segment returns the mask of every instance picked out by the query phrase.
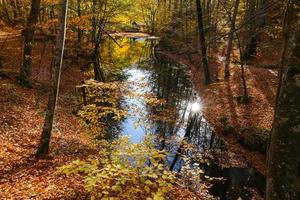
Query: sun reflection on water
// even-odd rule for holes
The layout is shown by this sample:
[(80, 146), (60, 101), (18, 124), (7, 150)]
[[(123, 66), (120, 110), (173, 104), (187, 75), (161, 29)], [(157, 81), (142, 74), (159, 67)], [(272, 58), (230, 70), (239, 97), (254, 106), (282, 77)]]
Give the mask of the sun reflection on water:
[(200, 112), (201, 112), (202, 108), (201, 104), (198, 102), (193, 102), (191, 106), (191, 112), (195, 113)]

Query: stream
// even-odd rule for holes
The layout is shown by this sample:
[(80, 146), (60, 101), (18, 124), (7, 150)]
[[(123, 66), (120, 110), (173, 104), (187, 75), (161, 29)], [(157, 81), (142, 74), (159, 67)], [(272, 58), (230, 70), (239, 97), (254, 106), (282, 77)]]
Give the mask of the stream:
[[(115, 65), (122, 65), (121, 73), (123, 77), (123, 84), (127, 86), (128, 91), (123, 91), (123, 97), (121, 105), (124, 109), (128, 110), (128, 116), (118, 125), (122, 135), (129, 135), (131, 143), (137, 143), (141, 142), (146, 134), (150, 134), (154, 135), (157, 148), (166, 150), (168, 154), (166, 162), (170, 169), (180, 172), (183, 165), (184, 161), (177, 152), (184, 153), (191, 157), (194, 155), (195, 149), (192, 151), (183, 151), (182, 146), (182, 140), (193, 145), (198, 153), (204, 152), (208, 150), (222, 150), (226, 144), (216, 136), (212, 128), (202, 115), (203, 104), (198, 94), (194, 91), (190, 76), (190, 72), (187, 66), (181, 65), (162, 56), (154, 56), (153, 47), (158, 42), (152, 39), (148, 40), (145, 38), (122, 38), (122, 46), (127, 50), (123, 50), (110, 42), (106, 42), (107, 53), (114, 62)], [(213, 185), (210, 189), (211, 194), (219, 197), (223, 200), (234, 200), (240, 197), (243, 199), (252, 199), (251, 195), (248, 191), (247, 187), (256, 188), (262, 196), (263, 194), (265, 181), (262, 175), (252, 168), (222, 168), (216, 163), (209, 164), (204, 162), (198, 166), (203, 170), (205, 175), (212, 177), (220, 177), (224, 179), (223, 181), (214, 181)], [(120, 51), (123, 52), (118, 57), (116, 53)]]

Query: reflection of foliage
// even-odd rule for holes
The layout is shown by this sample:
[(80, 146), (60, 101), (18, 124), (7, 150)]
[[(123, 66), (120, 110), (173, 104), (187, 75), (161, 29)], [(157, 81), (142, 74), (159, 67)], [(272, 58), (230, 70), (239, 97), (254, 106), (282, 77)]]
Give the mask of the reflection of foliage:
[[(153, 89), (151, 91), (154, 96), (159, 99), (164, 99), (165, 103), (161, 105), (153, 106), (148, 106), (149, 118), (154, 121), (152, 122), (157, 124), (157, 128), (156, 132), (162, 134), (164, 139), (166, 135), (170, 136), (175, 134), (180, 128), (181, 122), (184, 118), (185, 113), (192, 93), (191, 85), (188, 80), (188, 76), (185, 71), (183, 67), (171, 62), (153, 62), (153, 73), (151, 74), (149, 83)], [(160, 117), (163, 120), (159, 120)], [(178, 126), (176, 125), (178, 122)]]
[(94, 80), (87, 80), (86, 83), (78, 87), (84, 89), (86, 96), (86, 100), (87, 104), (82, 107), (78, 113), (81, 118), (94, 134), (102, 134), (104, 129), (111, 123), (115, 122), (119, 122), (126, 114), (126, 112), (120, 108), (121, 93), (120, 90), (120, 82), (114, 82), (106, 83), (98, 82)]
[(84, 161), (77, 160), (66, 166), (61, 167), (59, 171), (68, 175), (72, 173), (81, 175), (85, 183), (85, 188), (91, 195), (92, 199), (109, 198), (128, 199), (134, 197), (141, 199), (151, 198), (156, 199), (164, 199), (168, 190), (172, 187), (175, 182), (175, 175), (171, 172), (165, 169), (163, 164), (166, 157), (166, 153), (155, 148), (154, 149), (153, 140), (150, 136), (147, 136), (142, 143), (136, 144), (130, 144), (128, 137), (123, 137), (111, 143), (104, 142), (99, 153), (99, 158), (94, 157)]
[(177, 110), (173, 107), (166, 105), (166, 100), (164, 99), (159, 99), (152, 97), (150, 98), (146, 98), (146, 102), (149, 107), (151, 107), (152, 111), (147, 117), (154, 122), (156, 122), (160, 123), (164, 122), (171, 125), (175, 125), (176, 121), (176, 114)]
[(116, 44), (110, 40), (106, 40), (104, 44), (103, 45), (107, 48), (102, 48), (102, 50), (101, 54), (104, 60), (102, 61), (106, 62), (105, 61), (113, 63), (117, 66), (115, 67), (120, 67), (124, 68), (135, 62), (139, 59), (143, 45), (144, 45), (143, 42), (133, 42), (129, 43), (127, 38), (122, 38), (118, 40), (118, 43), (122, 46), (120, 47)]
[(134, 39), (124, 38), (120, 38), (118, 41), (119, 47), (117, 44), (110, 40), (105, 40), (102, 46), (104, 47), (101, 50), (102, 65), (103, 65), (106, 70), (107, 68), (108, 77), (112, 78), (115, 76), (120, 76), (120, 72), (126, 68), (134, 63), (138, 62), (144, 58), (145, 57), (149, 56), (150, 50), (153, 47), (149, 45), (147, 41), (134, 41)]
[(148, 95), (149, 96), (146, 100), (146, 103), (151, 106), (155, 106), (164, 105), (166, 102), (166, 100), (162, 99), (157, 99), (156, 97), (152, 97)]
[(173, 127), (175, 128), (175, 125), (177, 121), (176, 114), (176, 110), (175, 108), (165, 107), (152, 107), (152, 113), (148, 114), (147, 118), (151, 121), (150, 123), (163, 124), (164, 126)]

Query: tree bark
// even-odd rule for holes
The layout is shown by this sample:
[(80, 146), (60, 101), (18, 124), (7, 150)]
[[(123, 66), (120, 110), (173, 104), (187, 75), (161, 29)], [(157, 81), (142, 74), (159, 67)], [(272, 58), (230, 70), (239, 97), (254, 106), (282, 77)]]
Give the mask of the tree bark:
[(241, 0), (236, 0), (235, 3), (233, 14), (232, 18), (230, 19), (231, 25), (228, 41), (226, 57), (225, 66), (225, 72), (224, 76), (227, 77), (231, 76), (230, 75), (229, 67), (230, 63), (232, 48), (233, 44), (233, 40), (235, 31), (235, 27), (236, 19), (237, 14), (240, 1)]
[(68, 0), (61, 0), (61, 7), (60, 28), (59, 33), (57, 38), (56, 51), (57, 54), (55, 58), (54, 67), (54, 74), (53, 79), (51, 85), (51, 90), (49, 96), (48, 104), (46, 114), (43, 130), (38, 148), (36, 154), (37, 158), (43, 157), (48, 154), (49, 149), (49, 145), (51, 137), (53, 122), (55, 111), (58, 96), (59, 90), (61, 71), (63, 59), (65, 39), (66, 33), (67, 7), (68, 9)]
[(253, 19), (251, 20), (250, 21), (247, 30), (245, 45), (246, 45), (244, 51), (243, 60), (246, 60), (251, 58), (256, 55), (257, 41), (256, 24), (256, 20), (254, 20), (255, 13), (256, 9), (256, 1), (252, 0), (248, 0), (248, 8), (246, 12), (246, 14), (245, 21), (249, 21), (249, 19)]
[[(78, 48), (81, 48), (82, 32), (81, 28), (80, 27), (79, 25), (77, 28), (77, 38)], [(82, 14), (81, 13), (81, 0), (77, 0), (77, 17), (80, 18)]]
[(283, 72), (281, 84), (278, 95), (278, 100), (274, 118), (273, 127), (271, 132), (271, 136), (268, 153), (267, 174), (267, 179), (266, 200), (294, 200), (298, 199), (297, 194), (297, 178), (300, 156), (300, 87), (300, 20), (299, 18), (292, 42), (293, 46), (285, 68)]
[[(79, 55), (81, 51), (82, 47), (81, 49), (82, 43), (82, 38), (83, 32), (81, 28), (80, 29), (80, 25), (78, 25), (77, 28), (77, 50), (76, 48), (77, 56), (77, 62), (79, 62)], [(77, 6), (76, 4), (77, 8), (77, 17), (80, 18), (81, 18), (82, 15), (81, 10), (81, 0), (77, 0), (76, 2)]]
[(32, 70), (32, 51), (34, 43), (34, 41), (35, 27), (38, 19), (40, 7), (40, 0), (32, 0), (30, 13), (27, 21), (27, 25), (23, 33), (24, 35), (24, 46), (23, 63), (21, 67), (20, 72), (19, 78), (22, 84), (29, 86), (31, 85), (30, 82), (30, 78)]
[[(102, 23), (99, 23), (99, 18), (97, 18), (94, 16), (93, 15), (92, 22), (92, 41), (94, 46), (93, 61), (94, 75), (94, 79), (98, 81), (104, 81), (104, 74), (101, 68), (100, 49), (100, 36)], [(96, 1), (98, 0), (93, 0), (93, 4), (92, 9), (94, 15), (96, 15), (96, 9), (98, 6), (99, 2)]]
[(210, 73), (207, 56), (207, 52), (206, 45), (204, 28), (203, 21), (202, 9), (200, 0), (196, 0), (197, 10), (198, 22), (199, 38), (200, 42), (201, 54), (202, 64), (204, 68), (205, 78), (205, 84), (209, 84), (211, 82)]
[(3, 68), (2, 59), (0, 56), (0, 70)]

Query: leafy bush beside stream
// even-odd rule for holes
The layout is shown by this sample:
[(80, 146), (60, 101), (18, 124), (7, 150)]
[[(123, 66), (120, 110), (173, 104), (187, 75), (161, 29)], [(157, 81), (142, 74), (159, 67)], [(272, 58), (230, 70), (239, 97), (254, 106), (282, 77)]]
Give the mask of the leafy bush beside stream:
[(166, 152), (156, 149), (153, 144), (151, 137), (146, 137), (142, 143), (136, 144), (130, 144), (128, 137), (121, 137), (121, 138), (111, 143), (103, 141), (98, 156), (89, 158), (85, 161), (79, 160), (74, 161), (70, 164), (59, 168), (59, 172), (69, 175), (70, 174), (76, 174), (80, 176), (84, 182), (84, 187), (90, 194), (92, 199), (113, 199), (118, 197), (118, 199), (127, 199), (131, 197), (142, 199), (165, 199), (166, 194), (174, 184), (176, 180), (175, 174), (165, 168), (164, 164), (166, 157)]

